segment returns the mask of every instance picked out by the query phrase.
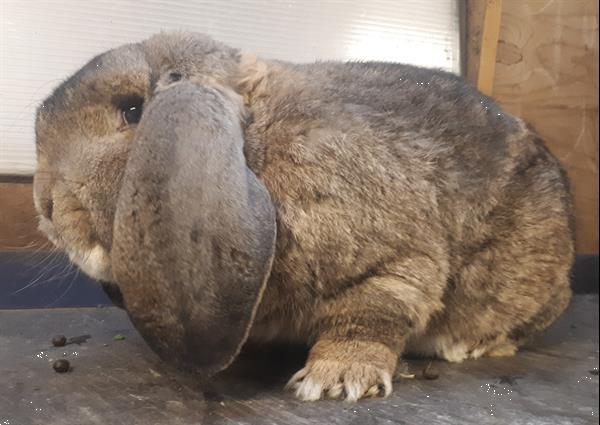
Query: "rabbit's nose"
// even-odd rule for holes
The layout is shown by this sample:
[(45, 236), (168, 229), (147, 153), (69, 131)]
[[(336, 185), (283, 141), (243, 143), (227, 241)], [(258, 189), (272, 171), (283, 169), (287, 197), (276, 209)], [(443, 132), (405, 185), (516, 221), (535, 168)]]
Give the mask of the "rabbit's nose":
[(44, 168), (40, 167), (36, 172), (34, 176), (33, 187), (34, 203), (39, 214), (49, 220), (52, 220), (54, 209), (54, 202), (52, 190), (55, 183), (55, 179), (53, 173)]
[(52, 220), (53, 211), (54, 207), (54, 202), (52, 198), (42, 199), (41, 205), (42, 213), (44, 217), (50, 220)]

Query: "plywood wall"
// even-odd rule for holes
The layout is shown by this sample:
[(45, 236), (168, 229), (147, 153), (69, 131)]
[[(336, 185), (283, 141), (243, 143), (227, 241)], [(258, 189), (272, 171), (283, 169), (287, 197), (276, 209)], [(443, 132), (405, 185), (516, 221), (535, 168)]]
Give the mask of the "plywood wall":
[(42, 249), (50, 246), (44, 237), (37, 229), (37, 218), (33, 203), (32, 184), (28, 182), (0, 182), (0, 251), (22, 251)]
[[(503, 0), (501, 25), (497, 51), (494, 86), (492, 96), (500, 102), (506, 110), (524, 119), (535, 127), (545, 140), (550, 149), (564, 164), (571, 179), (575, 197), (577, 236), (577, 248), (579, 252), (598, 252), (598, 0)], [(481, 26), (485, 0), (473, 0), (469, 2), (468, 17), (467, 76), (475, 82), (479, 58)]]

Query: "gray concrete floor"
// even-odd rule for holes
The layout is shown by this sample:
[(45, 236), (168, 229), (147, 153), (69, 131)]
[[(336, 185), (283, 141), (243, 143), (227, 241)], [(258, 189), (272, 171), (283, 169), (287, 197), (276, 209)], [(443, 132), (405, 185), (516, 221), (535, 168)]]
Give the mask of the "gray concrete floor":
[[(201, 383), (193, 377), (183, 376), (161, 364), (132, 327), (125, 313), (115, 308), (50, 309), (42, 310), (0, 310), (0, 425), (41, 424), (343, 424), (585, 424), (598, 422), (598, 295), (575, 296), (567, 313), (544, 334), (514, 357), (476, 360), (457, 364), (435, 361), (434, 366), (439, 374), (438, 380), (404, 380), (395, 383), (394, 392), (389, 398), (365, 400), (355, 404), (331, 401), (303, 404), (281, 389), (289, 375), (301, 366), (305, 352), (302, 348), (274, 347), (248, 349), (231, 368), (210, 382)], [(89, 335), (90, 339), (58, 348), (52, 347), (50, 340), (54, 334), (64, 334), (69, 337)], [(51, 363), (59, 357), (71, 361), (72, 370), (64, 374), (54, 373)], [(425, 365), (424, 360), (411, 360), (408, 365), (417, 372)], [(116, 334), (126, 336), (122, 341), (113, 339)]]

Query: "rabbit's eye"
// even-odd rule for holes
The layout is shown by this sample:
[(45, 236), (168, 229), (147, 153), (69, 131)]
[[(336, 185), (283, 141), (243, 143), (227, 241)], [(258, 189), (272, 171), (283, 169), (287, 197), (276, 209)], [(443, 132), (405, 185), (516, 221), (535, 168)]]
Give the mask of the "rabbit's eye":
[(119, 107), (124, 125), (130, 125), (137, 124), (140, 120), (142, 115), (143, 109), (143, 99), (138, 96), (129, 98), (124, 101), (120, 102)]
[(124, 120), (126, 124), (135, 124), (139, 122), (141, 118), (142, 112), (142, 107), (141, 105), (139, 106), (130, 106), (129, 108), (122, 111), (123, 120)]

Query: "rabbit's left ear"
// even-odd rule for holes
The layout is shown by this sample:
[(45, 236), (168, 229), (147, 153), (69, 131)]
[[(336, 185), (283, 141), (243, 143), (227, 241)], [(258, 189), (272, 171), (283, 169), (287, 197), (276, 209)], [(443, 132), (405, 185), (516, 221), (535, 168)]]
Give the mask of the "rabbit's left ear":
[(210, 375), (228, 366), (235, 357), (246, 339), (269, 274), (275, 247), (275, 211), (266, 188), (246, 164), (243, 152), (243, 139), (238, 106), (226, 89), (183, 82), (159, 92), (147, 105), (137, 129), (124, 175), (115, 217), (112, 253), (113, 272), (122, 293), (130, 318), (147, 342), (163, 359)]

